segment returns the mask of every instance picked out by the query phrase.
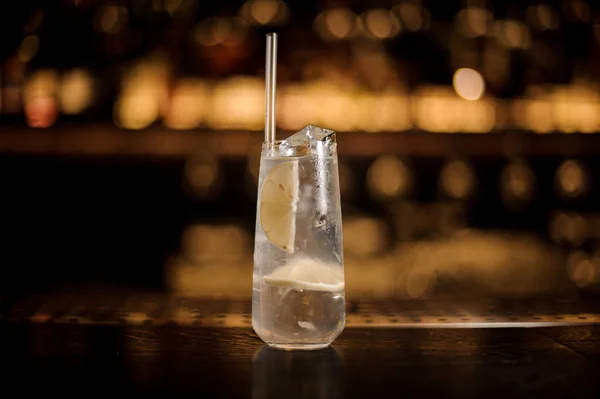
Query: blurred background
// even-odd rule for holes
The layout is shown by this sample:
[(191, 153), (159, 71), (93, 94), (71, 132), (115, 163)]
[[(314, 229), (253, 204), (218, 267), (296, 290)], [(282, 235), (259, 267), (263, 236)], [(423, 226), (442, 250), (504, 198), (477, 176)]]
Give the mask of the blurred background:
[(452, 0), (222, 0), (81, 0), (37, 1), (23, 0), (0, 5), (0, 228), (1, 240), (0, 292), (36, 292), (81, 287), (151, 291), (195, 297), (250, 298), (258, 165), (264, 120), (264, 36), (271, 31), (279, 32), (277, 123), (280, 139), (310, 123), (337, 130), (343, 205), (347, 292), (349, 299), (411, 299), (482, 297), (570, 302), (597, 298), (600, 281), (600, 184), (600, 4), (581, 0), (519, 1)]

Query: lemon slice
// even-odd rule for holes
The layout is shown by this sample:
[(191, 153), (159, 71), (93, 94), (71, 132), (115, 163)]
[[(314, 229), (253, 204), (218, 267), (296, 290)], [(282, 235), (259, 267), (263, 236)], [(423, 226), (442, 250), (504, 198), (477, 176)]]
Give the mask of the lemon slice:
[(260, 195), (260, 222), (266, 236), (273, 244), (286, 251), (292, 253), (294, 252), (295, 229), (295, 218), (299, 193), (298, 163), (295, 161), (288, 161), (277, 166), (270, 170), (263, 182)]
[(275, 286), (298, 289), (329, 292), (340, 292), (344, 290), (344, 277), (342, 267), (329, 265), (309, 259), (300, 259), (291, 262), (286, 265), (263, 277), (265, 284)]

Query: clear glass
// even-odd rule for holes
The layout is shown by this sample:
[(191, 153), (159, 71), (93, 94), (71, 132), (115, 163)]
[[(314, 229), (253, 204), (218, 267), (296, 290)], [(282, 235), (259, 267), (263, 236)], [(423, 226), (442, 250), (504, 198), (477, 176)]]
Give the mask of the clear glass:
[[(342, 224), (336, 138), (335, 132), (309, 125), (286, 140), (263, 144), (259, 174), (253, 279), (252, 324), (257, 335), (270, 346), (282, 349), (312, 350), (326, 347), (338, 337), (345, 325), (345, 307), (342, 238)], [(293, 249), (281, 244), (280, 237), (267, 234), (263, 226), (266, 222), (261, 214), (261, 204), (264, 199), (263, 185), (272, 171), (281, 165), (295, 177), (294, 184), (297, 189), (292, 219), (289, 224), (290, 234), (289, 243), (293, 243)], [(286, 275), (292, 268), (299, 276), (274, 283), (272, 275)], [(307, 280), (325, 283), (302, 285)], [(276, 232), (288, 230), (283, 227)], [(301, 281), (289, 283), (296, 278)]]

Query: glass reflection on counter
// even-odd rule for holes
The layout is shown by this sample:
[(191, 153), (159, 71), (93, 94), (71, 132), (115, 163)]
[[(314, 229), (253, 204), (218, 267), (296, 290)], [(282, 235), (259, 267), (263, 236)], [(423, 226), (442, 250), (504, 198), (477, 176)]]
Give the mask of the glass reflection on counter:
[(343, 392), (343, 382), (342, 359), (334, 347), (328, 347), (319, 351), (284, 351), (272, 348), (265, 345), (257, 352), (253, 360), (253, 378), (252, 399), (304, 398), (324, 398), (331, 399), (344, 397)]

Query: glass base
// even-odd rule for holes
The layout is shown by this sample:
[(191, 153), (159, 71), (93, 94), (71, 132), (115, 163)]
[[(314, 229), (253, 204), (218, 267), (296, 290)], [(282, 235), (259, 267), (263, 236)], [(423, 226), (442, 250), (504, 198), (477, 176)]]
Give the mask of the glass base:
[(309, 351), (322, 349), (327, 347), (331, 344), (327, 343), (321, 344), (289, 344), (267, 343), (270, 347), (282, 350), (291, 351), (296, 351), (294, 350), (303, 351)]

